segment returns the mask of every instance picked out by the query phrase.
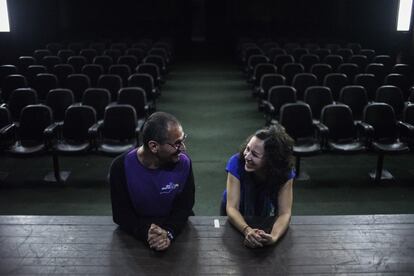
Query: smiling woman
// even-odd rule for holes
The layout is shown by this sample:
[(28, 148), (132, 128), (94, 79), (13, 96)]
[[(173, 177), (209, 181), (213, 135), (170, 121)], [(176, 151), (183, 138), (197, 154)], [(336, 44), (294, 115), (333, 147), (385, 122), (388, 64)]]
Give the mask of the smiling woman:
[(0, 32), (10, 32), (9, 20), (8, 13), (7, 4), (7, 0), (0, 0)]

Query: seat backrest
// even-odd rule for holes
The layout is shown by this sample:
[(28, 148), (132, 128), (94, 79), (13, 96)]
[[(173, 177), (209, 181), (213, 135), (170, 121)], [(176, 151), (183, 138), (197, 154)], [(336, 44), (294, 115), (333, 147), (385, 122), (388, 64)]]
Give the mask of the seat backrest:
[(344, 63), (340, 64), (337, 71), (339, 72), (337, 73), (343, 73), (346, 75), (347, 75), (349, 82), (352, 83), (354, 79), (355, 76), (360, 73), (360, 69), (358, 65), (353, 63)]
[(378, 84), (382, 84), (385, 76), (386, 76), (386, 70), (384, 65), (380, 63), (370, 63), (366, 66), (365, 71), (365, 73), (369, 73), (374, 75), (376, 78)]
[(47, 73), (41, 73), (37, 74), (34, 80), (34, 87), (37, 92), (38, 96), (40, 100), (45, 100), (46, 96), (51, 89), (54, 89), (58, 87), (58, 81), (57, 77), (53, 74)]
[(347, 75), (346, 75), (342, 73), (330, 73), (325, 76), (323, 83), (323, 85), (328, 87), (331, 89), (332, 95), (334, 100), (337, 100), (339, 97), (340, 90), (349, 83)]
[(104, 115), (105, 109), (109, 104), (111, 100), (111, 98), (109, 90), (104, 88), (89, 88), (85, 90), (85, 91), (82, 98), (82, 105), (87, 105), (93, 107), (96, 112), (96, 116), (98, 120), (99, 120), (103, 119)]
[(50, 125), (53, 121), (52, 110), (48, 106), (40, 104), (35, 105), (29, 105), (23, 108), (21, 112), (19, 130), (18, 128), (19, 137), (21, 141), (35, 141), (38, 143), (43, 143), (44, 137), (43, 133), (46, 127)]
[(154, 82), (152, 76), (149, 74), (140, 73), (136, 73), (129, 76), (128, 81), (128, 86), (131, 87), (139, 87), (143, 89), (145, 91), (147, 100), (153, 100), (155, 96), (154, 96), (152, 92), (155, 88)]
[(303, 64), (304, 67), (306, 72), (309, 72), (311, 68), (314, 64), (316, 64), (320, 62), (320, 59), (318, 55), (314, 54), (304, 54), (306, 55), (302, 55), (300, 59), (300, 63)]
[(353, 50), (349, 48), (339, 48), (338, 50), (337, 48), (336, 54), (342, 56), (342, 57), (344, 61), (344, 62), (348, 62), (349, 58), (354, 54)]
[(0, 129), (7, 125), (11, 124), (11, 116), (9, 110), (4, 106), (0, 106)]
[(13, 90), (17, 89), (18, 88), (23, 88), (28, 87), (27, 81), (25, 77), (23, 75), (17, 74), (11, 74), (13, 75), (9, 75), (4, 79), (2, 84), (1, 95), (4, 101), (7, 102)]
[(10, 96), (9, 100), (8, 107), (10, 111), (11, 117), (14, 121), (18, 121), (20, 119), (20, 115), (22, 110), (25, 106), (37, 104), (38, 102), (38, 98), (37, 94), (35, 90), (31, 88), (20, 88), (13, 90), (13, 91)]
[(118, 98), (117, 100), (118, 104), (128, 104), (134, 107), (136, 114), (138, 119), (146, 118), (147, 114), (147, 112), (145, 108), (146, 104), (146, 94), (144, 90), (142, 88), (138, 87), (128, 87), (126, 88), (121, 88), (118, 93)]
[(74, 51), (69, 49), (62, 49), (58, 51), (57, 56), (61, 58), (62, 62), (66, 63), (69, 57), (74, 56), (76, 55)]
[(98, 51), (96, 49), (90, 48), (85, 48), (87, 49), (82, 49), (80, 52), (80, 56), (86, 57), (87, 63), (91, 63), (96, 56), (98, 55)]
[(279, 73), (282, 73), (282, 69), (284, 64), (289, 63), (294, 63), (294, 57), (291, 55), (286, 54), (282, 54), (280, 55), (276, 55), (273, 62), (276, 66), (279, 71)]
[(65, 88), (66, 88), (70, 89), (73, 93), (74, 94), (75, 102), (80, 102), (83, 94), (85, 90), (91, 86), (89, 77), (87, 75), (83, 74), (70, 74), (66, 79), (65, 84)]
[(97, 81), (100, 75), (103, 74), (104, 74), (104, 69), (102, 65), (98, 64), (85, 64), (82, 68), (81, 72), (89, 77), (89, 78), (91, 82), (91, 86), (95, 86), (97, 85)]
[(374, 139), (377, 140), (388, 139), (386, 140), (393, 139), (397, 139), (397, 127), (395, 114), (393, 108), (389, 105), (385, 103), (373, 103), (367, 105), (364, 110), (363, 121), (369, 125), (373, 126), (374, 130)]
[(71, 105), (66, 110), (63, 124), (62, 129), (62, 134), (63, 138), (77, 142), (83, 142), (88, 140), (89, 136), (88, 131), (91, 126), (96, 123), (96, 114), (95, 110), (91, 107), (86, 105)]
[(125, 53), (127, 54), (125, 55), (132, 55), (136, 57), (139, 63), (140, 62), (141, 62), (144, 58), (146, 51), (140, 48), (128, 48)]
[(289, 103), (281, 106), (280, 117), (280, 123), (285, 127), (286, 131), (292, 138), (296, 140), (301, 138), (312, 137), (314, 136), (314, 131), (312, 119), (312, 113), (310, 108), (308, 104), (304, 103)]
[(105, 55), (100, 55), (102, 56), (97, 56), (93, 59), (93, 63), (96, 64), (101, 65), (103, 69), (104, 73), (108, 71), (109, 66), (113, 64), (113, 60), (111, 56)]
[(58, 80), (59, 84), (63, 85), (68, 75), (75, 73), (75, 71), (72, 65), (68, 64), (57, 64), (56, 66), (55, 64), (53, 71), (56, 76)]
[(154, 85), (157, 86), (159, 85), (158, 80), (160, 76), (160, 74), (158, 66), (156, 64), (148, 63), (143, 63), (139, 65), (138, 65), (136, 69), (137, 73), (141, 73), (150, 74), (152, 77), (154, 81)]
[(117, 61), (118, 64), (122, 64), (127, 65), (130, 69), (132, 72), (137, 67), (138, 63), (138, 59), (133, 55), (122, 55), (124, 56), (120, 56)]
[(319, 85), (320, 84), (322, 84), (325, 76), (330, 73), (332, 73), (332, 68), (329, 64), (321, 63), (317, 63), (313, 65), (312, 65), (310, 69), (310, 73), (314, 74), (317, 77)]
[(328, 64), (332, 67), (333, 71), (336, 71), (340, 64), (342, 64), (344, 61), (343, 57), (339, 55), (331, 54), (330, 54), (323, 59), (323, 63), (327, 63)]
[(294, 87), (286, 85), (277, 85), (270, 88), (268, 96), (268, 101), (272, 104), (275, 109), (275, 113), (279, 115), (280, 109), (284, 104), (289, 103), (295, 103), (296, 101), (296, 91)]
[(86, 57), (82, 56), (72, 56), (68, 58), (67, 63), (72, 65), (74, 68), (76, 73), (81, 73), (81, 70), (84, 65), (88, 63), (88, 61)]
[(324, 106), (328, 105), (333, 103), (333, 100), (330, 88), (323, 86), (309, 86), (305, 91), (304, 97), (304, 101), (310, 106), (313, 116), (313, 118), (318, 119), (320, 118), (321, 111)]
[(364, 73), (362, 74), (357, 74), (354, 79), (354, 85), (359, 85), (363, 86), (366, 89), (368, 100), (373, 101), (375, 98), (376, 91), (379, 85), (376, 78), (375, 79), (375, 75), (371, 74)]
[(361, 49), (359, 53), (359, 54), (363, 55), (367, 57), (367, 61), (370, 62), (372, 62), (372, 60), (376, 54), (375, 50), (371, 49)]
[(410, 123), (408, 124), (414, 125), (414, 104), (407, 104), (404, 109), (403, 114), (403, 122)]
[(349, 58), (349, 62), (355, 64), (357, 64), (359, 66), (360, 70), (364, 70), (367, 64), (368, 64), (368, 60), (366, 56), (364, 55), (360, 55), (360, 54), (358, 55), (353, 55)]
[(3, 81), (7, 76), (17, 74), (18, 72), (18, 68), (14, 65), (0, 65), (0, 84), (1, 86)]
[(46, 105), (50, 107), (52, 109), (53, 115), (55, 121), (62, 121), (64, 120), (65, 112), (68, 107), (74, 103), (74, 97), (73, 92), (69, 89), (61, 88), (58, 88), (50, 90), (46, 97)]
[(400, 88), (400, 89), (403, 94), (403, 99), (406, 100), (407, 100), (408, 96), (409, 84), (407, 77), (401, 74), (394, 73), (390, 73), (392, 74), (389, 74), (385, 77), (384, 82), (385, 85), (392, 85)]
[(352, 139), (356, 137), (356, 128), (354, 124), (352, 111), (349, 106), (342, 104), (331, 104), (324, 107), (321, 112), (321, 116), (320, 120), (324, 125), (328, 127), (329, 131), (329, 138), (335, 141), (347, 139)]
[(131, 70), (129, 66), (125, 64), (114, 64), (109, 67), (108, 74), (112, 74), (117, 75), (122, 79), (123, 86), (126, 86), (127, 84), (128, 78), (131, 74)]
[(112, 61), (113, 59), (114, 64), (122, 54), (122, 52), (118, 49), (108, 49), (104, 51), (103, 55), (111, 57)]
[(363, 86), (357, 85), (349, 85), (343, 87), (340, 92), (339, 101), (340, 102), (350, 107), (351, 110), (355, 119), (360, 120), (362, 117), (364, 108), (368, 103), (368, 99), (366, 90)]
[(381, 86), (377, 89), (375, 101), (389, 104), (393, 109), (395, 114), (398, 116), (401, 115), (404, 107), (404, 101), (401, 89), (395, 86), (389, 85), (385, 85)]
[(120, 76), (113, 74), (104, 74), (99, 77), (97, 86), (99, 87), (97, 88), (103, 88), (108, 89), (111, 95), (111, 99), (112, 101), (116, 101), (118, 92), (121, 87), (122, 89), (122, 80)]
[(306, 89), (311, 86), (316, 86), (318, 83), (317, 77), (313, 74), (309, 73), (299, 73), (294, 76), (294, 77), (292, 81), (292, 86), (295, 87), (297, 94), (297, 98), (298, 100), (302, 100)]
[(103, 138), (119, 140), (123, 140), (135, 138), (135, 131), (137, 124), (137, 117), (134, 108), (130, 105), (110, 105), (105, 110), (102, 133)]
[(293, 78), (296, 74), (305, 72), (305, 69), (303, 65), (299, 63), (287, 63), (283, 65), (282, 70), (282, 74), (285, 76), (287, 84), (291, 84)]
[(274, 73), (269, 73), (271, 74), (266, 74), (262, 75), (260, 82), (260, 88), (263, 89), (264, 94), (263, 97), (263, 98), (267, 99), (267, 96), (270, 88), (277, 85), (284, 85), (285, 83), (285, 78), (283, 75)]

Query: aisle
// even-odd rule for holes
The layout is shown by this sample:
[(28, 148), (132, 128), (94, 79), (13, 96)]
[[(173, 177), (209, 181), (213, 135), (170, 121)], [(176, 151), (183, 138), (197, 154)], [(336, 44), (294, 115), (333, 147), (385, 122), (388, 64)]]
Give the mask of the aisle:
[(158, 106), (160, 110), (170, 112), (177, 116), (182, 123), (185, 131), (188, 135), (187, 149), (192, 159), (196, 184), (196, 205), (195, 212), (199, 215), (217, 215), (221, 194), (225, 186), (226, 175), (225, 166), (228, 158), (239, 149), (245, 138), (263, 125), (264, 121), (261, 114), (257, 112), (255, 102), (251, 97), (249, 88), (244, 80), (238, 67), (230, 59), (225, 61), (201, 58), (176, 64), (168, 79)]

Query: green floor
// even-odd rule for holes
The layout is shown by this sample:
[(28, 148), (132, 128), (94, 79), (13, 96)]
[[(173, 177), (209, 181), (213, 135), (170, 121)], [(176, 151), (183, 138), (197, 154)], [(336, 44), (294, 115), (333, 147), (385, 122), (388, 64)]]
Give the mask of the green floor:
[[(226, 175), (224, 170), (227, 159), (236, 151), (247, 136), (263, 125), (264, 121), (262, 116), (256, 109), (256, 105), (238, 67), (230, 60), (211, 59), (194, 56), (191, 60), (176, 62), (162, 90), (162, 95), (157, 109), (175, 114), (181, 121), (188, 136), (187, 148), (192, 159), (196, 183), (196, 202), (195, 211), (197, 215), (218, 215), (220, 198), (225, 185)], [(294, 215), (414, 213), (414, 155), (392, 156), (385, 158), (385, 166), (394, 173), (396, 180), (376, 186), (368, 179), (368, 172), (375, 167), (376, 156), (367, 154), (355, 156), (336, 156), (324, 155), (303, 159), (302, 166), (311, 176), (311, 181), (296, 182), (294, 188)], [(0, 156), (0, 171), (6, 172), (10, 175), (0, 183), (0, 215), (12, 214), (29, 215), (33, 214), (56, 215), (111, 215), (111, 210), (108, 186), (105, 179), (112, 158), (91, 155), (61, 158), (61, 168), (72, 172), (68, 182), (62, 186), (46, 184), (40, 180), (53, 167), (49, 156), (21, 159)]]

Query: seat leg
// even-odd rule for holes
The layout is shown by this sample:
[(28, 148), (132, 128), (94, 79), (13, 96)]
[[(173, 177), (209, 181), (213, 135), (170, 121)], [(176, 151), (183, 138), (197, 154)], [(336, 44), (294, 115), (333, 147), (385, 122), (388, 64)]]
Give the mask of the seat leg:
[(383, 169), (384, 154), (379, 154), (377, 161), (376, 171), (372, 172), (369, 174), (371, 179), (375, 181), (374, 182), (375, 184), (379, 184), (381, 180), (389, 180), (393, 179), (393, 178), (392, 174), (388, 171)]
[(53, 165), (54, 171), (47, 174), (44, 179), (47, 182), (52, 182), (63, 183), (66, 181), (70, 174), (70, 171), (60, 171), (60, 167), (59, 163), (58, 154), (54, 151), (53, 150), (52, 157), (53, 161)]
[(295, 180), (301, 181), (305, 181), (310, 179), (310, 177), (306, 172), (302, 171), (301, 172), (300, 165), (300, 156), (296, 156), (295, 165), (296, 175)]

